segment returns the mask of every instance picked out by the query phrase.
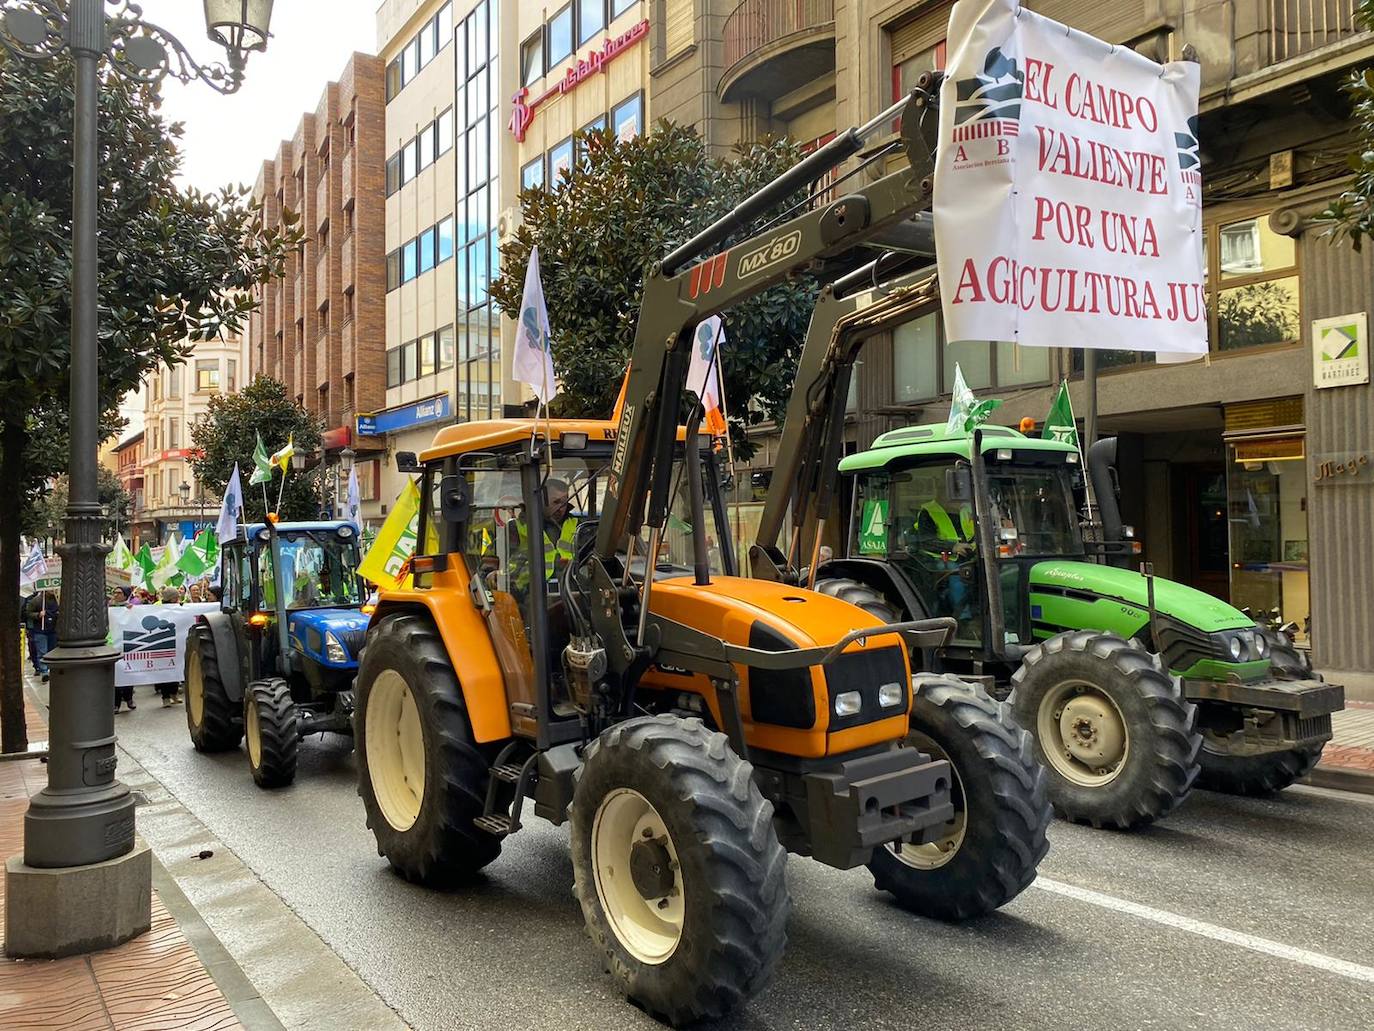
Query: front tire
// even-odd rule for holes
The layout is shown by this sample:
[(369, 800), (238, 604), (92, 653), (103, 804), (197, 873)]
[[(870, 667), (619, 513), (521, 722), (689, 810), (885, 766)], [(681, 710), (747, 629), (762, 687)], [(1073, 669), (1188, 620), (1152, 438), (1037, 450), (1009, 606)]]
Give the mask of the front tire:
[(363, 653), (357, 681), (354, 729), (360, 794), (379, 852), (404, 879), (442, 888), (467, 879), (500, 855), (500, 840), (475, 826), (474, 821), (483, 815), (490, 768), (472, 738), (459, 685), (448, 655), (432, 623), (425, 616), (398, 614), (385, 617), (372, 632)]
[(1037, 756), (1049, 773), (1049, 796), (1056, 812), (1063, 818), (1093, 826), (1126, 829), (1147, 824), (1168, 814), (1187, 796), (1198, 773), (1197, 756), (1202, 740), (1195, 728), (1196, 708), (1183, 698), (1179, 684), (1162, 669), (1151, 654), (1116, 635), (1083, 630), (1058, 635), (1029, 650), (1012, 679), (1011, 703), (1016, 721), (1034, 735)]
[(903, 907), (921, 915), (951, 921), (964, 920), (991, 912), (1013, 899), (1034, 880), (1037, 866), (1048, 850), (1046, 831), (1053, 814), (1047, 798), (1047, 775), (1036, 760), (1030, 735), (1014, 724), (1010, 707), (991, 698), (980, 686), (936, 675), (917, 675), (907, 746), (949, 761), (956, 775), (951, 793), (956, 813), (943, 838), (929, 845), (902, 844), (876, 848), (868, 865), (878, 889), (892, 893)]
[(588, 932), (621, 990), (650, 1014), (673, 1025), (718, 1018), (759, 991), (769, 980), (784, 950), (790, 902), (785, 881), (785, 855), (772, 825), (773, 807), (759, 792), (750, 765), (732, 752), (725, 735), (709, 730), (697, 719), (657, 716), (632, 719), (610, 728), (588, 748), (571, 809), (571, 841), (575, 886)]
[(1245, 796), (1262, 796), (1276, 793), (1288, 787), (1312, 770), (1320, 759), (1324, 745), (1251, 756), (1238, 756), (1211, 750), (1205, 738), (1199, 757), (1201, 769), (1196, 785), (1204, 789)]
[(244, 735), (242, 719), (225, 691), (213, 637), (208, 626), (196, 625), (189, 630), (184, 665), (185, 709), (189, 734), (195, 749), (203, 753), (223, 752), (237, 748)]
[(285, 680), (274, 678), (250, 683), (245, 694), (245, 735), (250, 767), (254, 781), (260, 788), (273, 789), (290, 785), (296, 774), (299, 737), (297, 710)]

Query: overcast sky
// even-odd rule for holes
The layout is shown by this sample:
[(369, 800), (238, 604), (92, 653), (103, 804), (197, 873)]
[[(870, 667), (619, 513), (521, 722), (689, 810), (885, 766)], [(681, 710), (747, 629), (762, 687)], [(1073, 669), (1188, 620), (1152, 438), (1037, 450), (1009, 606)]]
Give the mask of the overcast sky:
[[(236, 95), (224, 97), (198, 82), (186, 86), (170, 78), (163, 84), (165, 118), (185, 122), (183, 183), (208, 191), (233, 181), (252, 185), (262, 161), (274, 155), (279, 142), (292, 136), (303, 111), (314, 111), (326, 83), (337, 79), (352, 52), (376, 53), (376, 9), (380, 0), (276, 0), (267, 51), (249, 56), (244, 85)], [(207, 38), (201, 0), (141, 0), (145, 18), (175, 34), (197, 60), (208, 63), (224, 58), (224, 51)]]

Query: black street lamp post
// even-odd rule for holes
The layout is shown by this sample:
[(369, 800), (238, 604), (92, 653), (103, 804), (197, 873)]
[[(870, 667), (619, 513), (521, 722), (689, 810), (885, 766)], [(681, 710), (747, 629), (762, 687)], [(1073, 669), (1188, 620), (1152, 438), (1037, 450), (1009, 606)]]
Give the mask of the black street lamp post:
[(106, 0), (0, 0), (3, 21), (0, 42), (12, 55), (43, 60), (69, 49), (74, 62), (72, 284), (69, 494), (63, 545), (64, 586), (56, 649), (47, 657), (51, 668), (48, 786), (31, 799), (24, 826), (24, 865), (39, 868), (83, 867), (124, 856), (135, 847), (134, 800), (126, 786), (115, 779), (116, 756), (112, 705), (114, 666), (120, 652), (108, 645), (103, 565), (110, 547), (102, 541), (102, 510), (97, 497), (97, 442), (99, 412), (97, 238), (99, 65), (103, 58), (111, 73), (153, 84), (169, 74), (186, 83), (197, 78), (225, 95), (240, 88), (248, 52), (265, 50), (273, 0), (204, 0), (208, 36), (227, 50), (228, 67), (199, 64), (170, 32), (142, 20), (142, 9), (130, 0), (115, 0), (107, 13)]

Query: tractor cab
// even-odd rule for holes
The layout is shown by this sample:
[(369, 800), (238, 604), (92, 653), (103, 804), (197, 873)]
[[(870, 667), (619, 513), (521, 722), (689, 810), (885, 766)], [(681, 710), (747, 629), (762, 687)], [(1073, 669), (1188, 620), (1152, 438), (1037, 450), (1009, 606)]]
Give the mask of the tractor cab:
[(891, 566), (912, 596), (912, 610), (955, 618), (957, 628), (950, 648), (992, 660), (1004, 658), (1035, 642), (1037, 611), (1025, 603), (1034, 567), (1045, 559), (1087, 560), (1073, 495), (1078, 453), (1071, 445), (1028, 437), (1008, 428), (990, 427), (970, 433), (952, 432), (939, 425), (896, 429), (879, 437), (871, 450), (847, 457), (840, 464), (841, 473), (855, 478), (846, 556), (829, 566), (827, 575), (853, 575), (872, 562)]

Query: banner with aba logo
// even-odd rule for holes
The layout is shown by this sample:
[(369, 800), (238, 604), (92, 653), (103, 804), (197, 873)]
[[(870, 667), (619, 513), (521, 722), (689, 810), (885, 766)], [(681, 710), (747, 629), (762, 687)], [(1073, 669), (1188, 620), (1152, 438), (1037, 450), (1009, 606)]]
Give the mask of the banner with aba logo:
[(1026, 345), (1134, 349), (1169, 353), (1181, 360), (1207, 351), (1197, 124), (1199, 66), (1192, 62), (1156, 63), (1125, 47), (1113, 46), (1027, 10), (1011, 0), (960, 0), (952, 9), (947, 40), (948, 65), (941, 89), (933, 208), (947, 340), (1006, 340)]
[(212, 602), (182, 605), (149, 605), (109, 608), (110, 642), (121, 652), (115, 666), (115, 681), (117, 686), (181, 682), (183, 677), (185, 641), (189, 630), (199, 614), (218, 610), (220, 606)]

